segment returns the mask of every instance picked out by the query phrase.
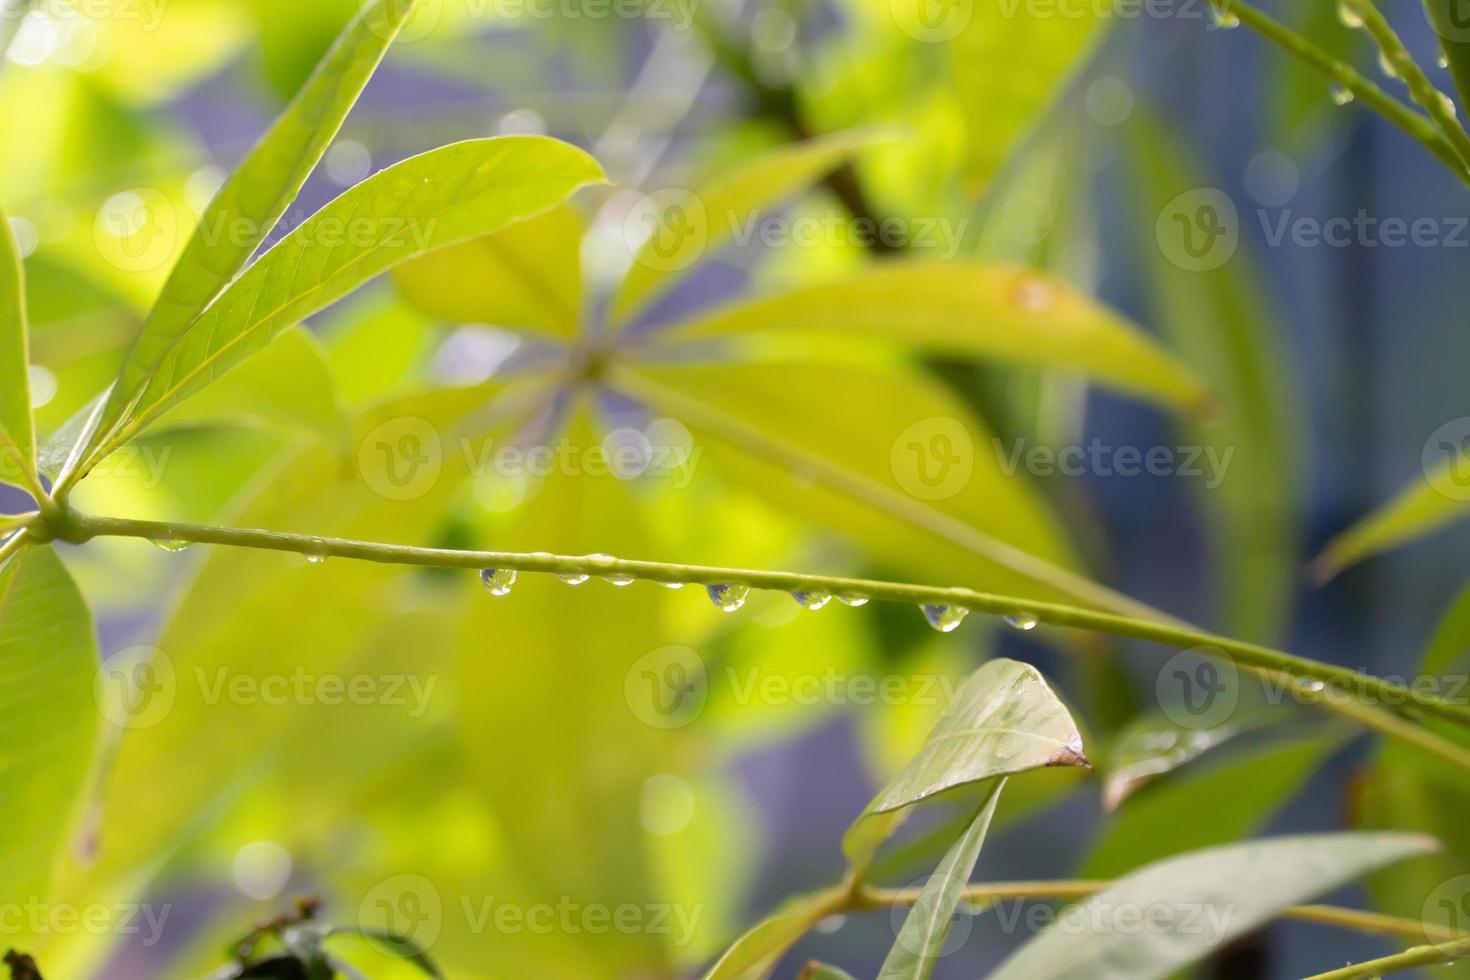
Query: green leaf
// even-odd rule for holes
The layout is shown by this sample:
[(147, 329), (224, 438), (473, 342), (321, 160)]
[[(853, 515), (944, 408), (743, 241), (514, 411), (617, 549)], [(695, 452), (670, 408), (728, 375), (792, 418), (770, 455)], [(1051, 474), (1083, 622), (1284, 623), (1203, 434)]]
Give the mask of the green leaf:
[(882, 337), (934, 351), (996, 360), (1008, 364), (1077, 370), (1098, 382), (1175, 407), (1200, 410), (1208, 400), (1207, 390), (1197, 377), (1141, 331), (1060, 280), (1035, 269), (961, 261), (893, 262), (880, 263), (849, 278), (731, 305), (671, 327), (669, 336), (694, 337), (781, 332), (819, 335), (837, 343), (852, 335)]
[(1148, 788), (1124, 803), (1111, 817), (1083, 868), (1082, 877), (1111, 878), (1129, 872), (1145, 863), (1198, 848), (1238, 840), (1256, 831), (1300, 790), (1305, 780), (1342, 741), (1341, 737), (1317, 735), (1242, 752), (1208, 769), (1186, 771)]
[(381, 945), (396, 956), (418, 967), (419, 971), (428, 977), (441, 978), (443, 974), (425, 950), (410, 938), (386, 930), (361, 927), (348, 928), (342, 927), (334, 927), (326, 931), (325, 938), (347, 935), (360, 937)]
[[(1221, 948), (1235, 937), (1249, 933), (1286, 908), (1327, 892), (1365, 873), (1433, 849), (1433, 840), (1421, 836), (1400, 834), (1340, 833), (1282, 837), (1201, 850), (1153, 864), (1132, 874), (1081, 903), (1007, 959), (988, 980), (1094, 980), (1101, 975), (1146, 980), (1165, 977)], [(1123, 917), (1142, 909), (1146, 922), (1168, 923), (1159, 927), (1132, 928)], [(1080, 930), (1076, 923), (1101, 923), (1103, 927)]]
[(877, 980), (928, 980), (943, 949), (952, 918), (959, 903), (962, 891), (975, 867), (1005, 781), (1001, 778), (989, 786), (984, 803), (966, 830), (945, 855), (933, 874), (927, 880), (914, 906), (910, 911), (880, 970)]
[(882, 131), (860, 130), (828, 135), (769, 151), (692, 189), (671, 188), (645, 197), (652, 210), (631, 214), (626, 232), (633, 235), (640, 217), (649, 220), (652, 233), (642, 244), (610, 307), (609, 316), (613, 322), (625, 321), (672, 286), (678, 273), (713, 254), (736, 237), (747, 224), (761, 220), (761, 212), (797, 192), (884, 137)]
[(999, 658), (988, 662), (968, 678), (915, 757), (874, 799), (844, 837), (843, 850), (858, 877), (864, 873), (884, 840), (893, 832), (913, 806), (947, 791), (995, 778), (1049, 766), (1086, 766), (1081, 736), (1071, 716), (1034, 666)]
[(84, 600), (59, 558), (49, 546), (32, 546), (0, 564), (0, 713), (4, 717), (5, 749), (0, 755), (0, 824), (6, 828), (0, 866), (4, 900), (20, 908), (24, 903), (51, 900), (53, 865), (64, 846), (89, 766), (100, 715), (92, 693), (99, 666), (91, 616)]
[(1240, 734), (1246, 725), (1228, 722), (1206, 729), (1195, 729), (1179, 725), (1161, 712), (1150, 712), (1135, 719), (1118, 734), (1109, 750), (1103, 790), (1104, 809), (1111, 811), (1147, 783), (1184, 766), (1205, 753)]
[[(969, 21), (948, 45), (955, 92), (959, 98), (966, 131), (966, 177), (975, 188), (983, 189), (1022, 139), (1035, 127), (1103, 33), (1103, 19), (1091, 13), (1095, 8), (1078, 9), (1073, 15), (1057, 16), (1055, 10), (979, 2), (973, 6), (953, 7), (944, 16), (957, 19), (963, 11), (971, 11)], [(925, 0), (894, 0), (896, 12)]]
[(764, 980), (776, 966), (785, 952), (816, 925), (830, 914), (835, 901), (840, 902), (841, 893), (826, 891), (789, 900), (780, 910), (745, 933), (725, 952), (705, 976), (703, 980)]
[[(1425, 535), (1450, 522), (1466, 515), (1470, 498), (1470, 451), (1458, 446), (1450, 450), (1449, 458), (1435, 468), (1426, 471), (1423, 479), (1407, 487), (1392, 499), (1332, 539), (1314, 562), (1314, 571), (1325, 580), (1356, 563)], [(1441, 447), (1429, 447), (1438, 452)]]
[(338, 451), (350, 443), (352, 426), (335, 392), (333, 378), (322, 346), (310, 331), (292, 327), (265, 350), (226, 375), (220, 382), (182, 403), (160, 417), (151, 430), (156, 433), (170, 428), (212, 425), (238, 425), (312, 436)]
[(560, 338), (574, 338), (578, 332), (582, 307), (580, 249), (585, 228), (580, 213), (568, 203), (499, 231), (400, 265), (393, 275), (396, 285), (410, 303), (432, 316), (451, 322), (535, 329)]
[(45, 494), (36, 475), (36, 450), (29, 381), (29, 355), (24, 276), (20, 255), (8, 218), (0, 210), (0, 479), (21, 486), (38, 499)]
[(1153, 316), (1179, 357), (1215, 393), (1217, 410), (1207, 419), (1190, 419), (1185, 438), (1209, 451), (1213, 474), (1192, 483), (1201, 507), (1209, 514), (1210, 544), (1221, 597), (1219, 619), (1231, 635), (1269, 640), (1282, 630), (1301, 563), (1295, 523), (1298, 444), (1297, 408), (1281, 365), (1289, 363), (1272, 326), (1274, 317), (1257, 271), (1242, 242), (1228, 261), (1214, 268), (1195, 270), (1175, 264), (1162, 246), (1176, 227), (1158, 225), (1161, 215), (1175, 216), (1208, 203), (1194, 198), (1213, 183), (1165, 126), (1140, 112), (1127, 128), (1132, 194), (1143, 240), (1137, 246)]
[(235, 280), (192, 325), (150, 374), (128, 417), (93, 454), (93, 460), (122, 444), (163, 413), (269, 343), (275, 336), (399, 263), (438, 248), (491, 232), (556, 204), (578, 188), (603, 178), (599, 167), (581, 150), (548, 137), (494, 137), (457, 143), (407, 159), (359, 183), (305, 221)]
[(1470, 107), (1470, 24), (1467, 20), (1461, 0), (1422, 0), (1430, 23), (1437, 35), (1460, 97), (1460, 108)]
[(201, 311), (214, 301), (245, 264), (297, 195), (415, 5), (401, 0), (372, 0), (348, 26), (301, 91), (211, 201), (127, 355), (89, 448), (105, 437), (132, 412), (135, 401), (144, 396), (165, 361), (189, 333)]

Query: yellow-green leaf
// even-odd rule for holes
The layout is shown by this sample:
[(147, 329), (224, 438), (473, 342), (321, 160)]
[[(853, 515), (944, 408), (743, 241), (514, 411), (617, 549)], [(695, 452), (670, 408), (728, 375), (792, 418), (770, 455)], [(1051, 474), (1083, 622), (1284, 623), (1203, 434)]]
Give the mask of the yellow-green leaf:
[(761, 210), (778, 204), (884, 137), (881, 131), (861, 130), (829, 135), (772, 150), (735, 169), (716, 176), (694, 188), (670, 188), (648, 194), (629, 217), (624, 232), (637, 245), (637, 237), (645, 228), (651, 233), (639, 245), (632, 264), (611, 305), (609, 315), (613, 321), (625, 321), (670, 287), (678, 274), (713, 254), (762, 217)]
[(885, 338), (941, 352), (980, 357), (1023, 366), (1076, 370), (1101, 383), (1173, 406), (1199, 410), (1209, 395), (1197, 376), (1135, 326), (1051, 275), (1026, 268), (961, 261), (894, 262), (879, 264), (841, 280), (730, 305), (671, 327), (668, 336), (689, 338), (773, 332), (817, 334), (836, 344), (853, 335)]
[(206, 306), (215, 299), (244, 265), (297, 195), (415, 4), (398, 0), (373, 0), (355, 17), (293, 101), (213, 198), (129, 351), (89, 446), (106, 437), (114, 426), (121, 423)]
[(30, 399), (28, 337), (25, 304), (24, 275), (19, 252), (7, 217), (0, 211), (0, 480), (23, 487), (38, 497), (43, 492), (36, 474), (36, 455), (34, 425)]
[(394, 282), (410, 303), (428, 314), (446, 321), (534, 329), (565, 339), (577, 335), (581, 309), (580, 247), (585, 225), (578, 211), (568, 203), (495, 232), (403, 264), (394, 273)]
[(6, 828), (0, 848), (0, 873), (4, 901), (19, 909), (27, 902), (50, 901), (53, 862), (68, 843), (65, 838), (90, 762), (100, 716), (92, 692), (99, 665), (91, 615), (79, 591), (52, 548), (31, 546), (0, 565), (0, 716), (4, 717), (5, 749), (0, 755), (0, 823)]
[(786, 951), (832, 911), (834, 894), (823, 892), (791, 899), (778, 911), (745, 933), (727, 950), (705, 976), (703, 980), (763, 980), (768, 977)]
[(268, 344), (275, 336), (401, 262), (439, 248), (491, 232), (557, 204), (579, 187), (602, 179), (601, 170), (589, 156), (575, 147), (544, 136), (468, 140), (409, 158), (357, 184), (295, 229), (231, 284), (187, 330), (147, 378), (126, 419), (93, 454), (93, 461), (120, 445), (166, 411)]

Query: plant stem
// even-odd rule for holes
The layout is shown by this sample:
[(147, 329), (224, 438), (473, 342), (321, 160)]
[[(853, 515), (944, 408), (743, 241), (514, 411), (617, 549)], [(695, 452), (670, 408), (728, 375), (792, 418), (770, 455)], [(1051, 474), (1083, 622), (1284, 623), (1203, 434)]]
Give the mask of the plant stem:
[(1299, 59), (1353, 95), (1356, 100), (1376, 111), (1422, 144), (1466, 183), (1470, 183), (1470, 172), (1448, 141), (1431, 120), (1413, 110), (1361, 75), (1349, 65), (1333, 57), (1301, 35), (1293, 31), (1241, 0), (1210, 0), (1214, 7), (1226, 16), (1233, 16), (1265, 38)]
[(1388, 64), (1406, 85), (1412, 98), (1425, 110), (1454, 149), (1463, 168), (1470, 167), (1470, 140), (1456, 115), (1453, 102), (1433, 85), (1392, 28), (1372, 0), (1342, 0), (1354, 14), (1361, 18), (1364, 27), (1377, 44)]
[(1453, 942), (1447, 942), (1437, 945), (1415, 947), (1396, 954), (1308, 977), (1306, 980), (1369, 980), (1391, 973), (1427, 966), (1433, 966), (1451, 963), (1470, 954), (1470, 939), (1463, 939)]
[[(402, 565), (468, 569), (502, 568), (553, 574), (620, 575), (659, 583), (740, 584), (759, 589), (785, 591), (817, 591), (919, 605), (951, 605), (1001, 616), (1024, 614), (1050, 624), (1144, 640), (1176, 648), (1188, 648), (1250, 667), (1282, 672), (1348, 691), (1360, 699), (1411, 706), (1433, 716), (1470, 723), (1470, 711), (1414, 689), (1351, 670), (1205, 632), (1078, 607), (980, 592), (966, 588), (945, 588), (853, 578), (621, 559), (608, 556), (566, 556), (488, 551), (466, 551), (416, 547), (270, 531), (70, 514), (61, 536), (71, 543), (81, 543), (101, 535), (215, 544)], [(1470, 770), (1470, 757), (1456, 760)]]
[[(1305, 905), (1286, 908), (1279, 914), (1283, 917), (1340, 927), (1370, 934), (1388, 935), (1444, 943), (1459, 938), (1456, 932), (1443, 926), (1425, 923), (1419, 920), (1329, 905)], [(1114, 883), (1106, 880), (1064, 880), (1060, 881), (1024, 881), (983, 883), (966, 886), (961, 894), (964, 901), (975, 902), (1026, 899), (1082, 899), (1104, 890)], [(914, 905), (922, 894), (920, 889), (889, 889), (863, 888), (849, 901), (846, 911), (867, 911), (897, 906), (905, 907)]]

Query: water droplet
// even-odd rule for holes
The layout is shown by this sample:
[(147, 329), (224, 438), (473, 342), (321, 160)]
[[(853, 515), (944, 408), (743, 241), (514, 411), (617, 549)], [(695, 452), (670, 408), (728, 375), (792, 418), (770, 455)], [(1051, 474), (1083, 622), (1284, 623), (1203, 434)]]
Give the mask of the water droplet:
[(664, 588), (672, 590), (678, 590), (683, 589), (687, 584), (683, 582), (658, 582), (657, 584)]
[(634, 580), (633, 576), (619, 573), (616, 573), (603, 576), (603, 580), (616, 587), (624, 587), (630, 585)]
[(1339, 106), (1345, 106), (1353, 102), (1355, 97), (1352, 91), (1342, 86), (1338, 85), (1331, 88), (1331, 98), (1334, 103)]
[(936, 604), (922, 604), (921, 610), (930, 625), (938, 631), (947, 633), (956, 629), (968, 614), (969, 610), (965, 607), (959, 606)]
[(1440, 107), (1443, 113), (1447, 116), (1453, 118), (1457, 115), (1457, 109), (1453, 99), (1443, 93), (1436, 93), (1438, 98)]
[(315, 565), (321, 565), (327, 561), (328, 555), (324, 553), (310, 552), (304, 554), (305, 559), (308, 564)]
[(707, 592), (712, 602), (720, 609), (725, 612), (733, 612), (742, 607), (750, 591), (749, 586), (742, 584), (719, 584), (706, 586)]
[(517, 572), (513, 569), (502, 569), (486, 568), (481, 573), (481, 581), (492, 596), (504, 596), (510, 593), (517, 577)]
[(1240, 26), (1240, 19), (1236, 14), (1226, 9), (1217, 7), (1213, 9), (1213, 21), (1215, 28), (1223, 30), (1230, 30)]
[(568, 585), (577, 586), (582, 584), (588, 581), (590, 577), (587, 573), (566, 573), (558, 574), (557, 578)]
[(1300, 685), (1303, 690), (1310, 693), (1318, 693), (1325, 689), (1325, 683), (1319, 679), (1310, 678), (1302, 680)]
[(1441, 53), (1436, 60), (1437, 67), (1441, 69), (1448, 69), (1449, 65), (1449, 60), (1447, 56)]
[(1015, 629), (1022, 631), (1029, 631), (1035, 629), (1040, 621), (1034, 614), (1027, 612), (1018, 612), (1002, 617), (1005, 623)]
[(1337, 7), (1337, 16), (1342, 25), (1350, 29), (1361, 29), (1364, 25), (1363, 19), (1354, 7), (1351, 0), (1339, 0)]
[(190, 542), (182, 540), (170, 538), (159, 538), (157, 539), (150, 539), (152, 544), (162, 550), (172, 553), (177, 553), (186, 550), (189, 546)]
[(1033, 276), (1027, 276), (1018, 282), (1014, 288), (1012, 298), (1015, 305), (1025, 313), (1036, 315), (1046, 313), (1055, 306), (1058, 297), (1055, 290), (1046, 280)]
[(850, 607), (860, 607), (865, 605), (870, 601), (869, 597), (856, 594), (840, 594), (836, 596), (838, 601)]
[(1397, 79), (1399, 76), (1398, 70), (1386, 53), (1380, 51), (1377, 60), (1380, 72), (1389, 78)]
[(791, 593), (792, 598), (798, 603), (809, 610), (819, 610), (828, 604), (832, 598), (831, 594), (822, 591), (810, 590), (808, 591), (796, 591)]

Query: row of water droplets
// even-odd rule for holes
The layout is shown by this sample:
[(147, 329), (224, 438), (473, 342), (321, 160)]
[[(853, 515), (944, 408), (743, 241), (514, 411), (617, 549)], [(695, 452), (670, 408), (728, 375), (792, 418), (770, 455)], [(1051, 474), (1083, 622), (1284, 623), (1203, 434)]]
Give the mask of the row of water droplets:
[[(834, 600), (850, 607), (860, 607), (871, 601), (868, 596), (853, 593), (835, 594), (821, 590), (795, 590), (789, 593), (798, 604), (809, 610), (820, 610)], [(751, 586), (741, 583), (719, 583), (704, 586), (710, 601), (723, 612), (732, 613), (743, 607), (751, 591)], [(920, 609), (926, 620), (935, 630), (947, 633), (957, 628), (970, 612), (969, 608), (952, 604), (921, 604)], [(492, 596), (504, 596), (510, 593), (517, 579), (517, 571), (509, 568), (487, 568), (481, 571), (481, 581)], [(1004, 622), (1018, 630), (1027, 631), (1035, 628), (1040, 620), (1029, 612), (1018, 612), (1003, 617)], [(584, 572), (557, 573), (556, 577), (568, 585), (579, 586), (590, 580), (591, 574)], [(609, 584), (620, 587), (630, 585), (636, 579), (624, 573), (610, 571), (600, 577)], [(608, 555), (587, 555), (587, 560), (595, 564), (614, 564), (616, 559)], [(656, 582), (666, 588), (683, 589), (685, 582)], [(533, 557), (552, 557), (543, 552)]]
[[(1337, 0), (1337, 16), (1342, 25), (1351, 30), (1365, 29), (1365, 22), (1352, 0)], [(1377, 60), (1379, 70), (1385, 76), (1392, 79), (1400, 79), (1400, 73), (1385, 51), (1380, 50)], [(1355, 96), (1351, 90), (1341, 85), (1334, 85), (1330, 93), (1335, 104), (1344, 106), (1354, 101)], [(1452, 99), (1443, 93), (1436, 93), (1443, 111), (1450, 116), (1456, 115), (1456, 107)], [(1442, 70), (1449, 68), (1449, 60), (1445, 53), (1439, 53), (1435, 64)]]

